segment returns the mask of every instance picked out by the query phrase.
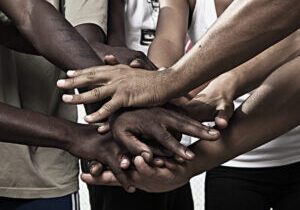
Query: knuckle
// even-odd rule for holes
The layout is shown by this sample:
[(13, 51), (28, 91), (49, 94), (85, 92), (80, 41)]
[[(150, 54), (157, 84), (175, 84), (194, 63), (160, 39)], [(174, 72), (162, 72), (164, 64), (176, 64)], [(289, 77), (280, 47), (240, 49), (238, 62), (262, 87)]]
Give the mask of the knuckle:
[(102, 98), (101, 97), (100, 89), (98, 88), (96, 88), (92, 90), (91, 94), (98, 99)]
[[(112, 105), (108, 103), (107, 103), (103, 105), (102, 108), (104, 110), (107, 112), (110, 112), (112, 109)], [(100, 113), (99, 112), (99, 114), (100, 114)]]

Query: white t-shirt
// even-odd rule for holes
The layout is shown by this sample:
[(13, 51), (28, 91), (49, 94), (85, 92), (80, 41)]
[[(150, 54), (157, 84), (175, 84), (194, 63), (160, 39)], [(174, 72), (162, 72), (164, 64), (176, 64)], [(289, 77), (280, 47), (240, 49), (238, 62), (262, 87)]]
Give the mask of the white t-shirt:
[[(239, 156), (222, 165), (232, 167), (257, 168), (280, 166), (294, 163), (300, 161), (300, 125), (298, 127), (272, 141), (249, 152)], [(142, 30), (155, 30), (157, 23), (159, 11), (157, 1), (153, 0), (126, 0), (126, 9), (125, 13), (126, 27), (126, 38), (127, 44), (130, 49), (142, 51), (146, 54), (150, 45), (141, 45), (142, 35)], [(217, 19), (217, 15), (214, 0), (197, 0), (196, 3), (190, 28), (188, 33), (191, 39), (192, 44), (195, 44), (207, 31)], [(245, 95), (236, 100), (235, 102), (236, 108), (251, 95), (246, 93)], [(184, 135), (182, 143), (187, 144), (190, 142), (190, 137)], [(191, 139), (194, 141), (197, 139), (193, 138)]]

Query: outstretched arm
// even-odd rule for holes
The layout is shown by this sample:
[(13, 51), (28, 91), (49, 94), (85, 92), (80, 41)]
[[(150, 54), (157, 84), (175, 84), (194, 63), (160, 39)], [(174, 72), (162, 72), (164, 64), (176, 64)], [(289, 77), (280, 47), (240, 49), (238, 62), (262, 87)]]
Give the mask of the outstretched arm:
[(262, 53), (254, 58), (230, 71), (219, 76), (209, 83), (210, 84), (196, 95), (190, 93), (190, 97), (183, 97), (172, 100), (172, 103), (182, 108), (193, 118), (200, 121), (210, 121), (215, 120), (218, 127), (222, 128), (226, 127), (233, 113), (233, 100), (242, 95), (256, 88), (274, 71), (284, 64), (297, 57), (300, 53), (299, 42), (300, 37), (298, 30), (288, 37), (266, 50)]
[(70, 69), (76, 69), (81, 66), (83, 68), (98, 65), (103, 65), (103, 62), (98, 58), (96, 54), (84, 39), (80, 35), (76, 30), (52, 5), (45, 1), (41, 0), (4, 0), (0, 2), (0, 8), (13, 22), (22, 35), (27, 39), (40, 54), (56, 65), (65, 70)]
[[(87, 71), (99, 72), (98, 82), (106, 84), (98, 90), (102, 93), (102, 98), (113, 97), (98, 113), (96, 119), (102, 119), (110, 115), (122, 107), (131, 107), (152, 106), (165, 103), (172, 98), (182, 96), (205, 82), (235, 67), (253, 57), (265, 49), (269, 47), (298, 29), (300, 16), (299, 12), (300, 2), (297, 0), (284, 1), (280, 0), (241, 0), (233, 2), (201, 40), (195, 45), (193, 49), (174, 65), (165, 71), (151, 72), (141, 70), (137, 71), (126, 66), (118, 66), (110, 67), (106, 66), (93, 68)], [(285, 18), (281, 18), (284, 13)], [(142, 90), (149, 90), (146, 92)]]
[[(221, 138), (217, 141), (211, 142), (199, 141), (190, 147), (196, 154), (196, 158), (188, 163), (182, 164), (176, 164), (169, 160), (166, 160), (166, 168), (158, 168), (149, 166), (141, 157), (136, 157), (134, 161), (137, 171), (131, 171), (130, 176), (133, 184), (138, 188), (151, 192), (162, 192), (171, 190), (179, 187), (183, 185), (192, 177), (203, 172), (219, 165), (239, 155), (268, 142), (292, 129), (300, 124), (299, 112), (300, 98), (300, 85), (299, 81), (300, 77), (299, 71), (300, 59), (298, 57), (282, 66), (270, 75), (248, 100), (240, 107), (234, 115), (231, 123), (229, 127), (223, 131)], [(82, 175), (82, 179), (91, 184), (99, 184), (118, 185), (117, 181), (110, 172), (98, 177), (93, 177), (87, 174)], [(145, 174), (151, 174), (150, 176)]]

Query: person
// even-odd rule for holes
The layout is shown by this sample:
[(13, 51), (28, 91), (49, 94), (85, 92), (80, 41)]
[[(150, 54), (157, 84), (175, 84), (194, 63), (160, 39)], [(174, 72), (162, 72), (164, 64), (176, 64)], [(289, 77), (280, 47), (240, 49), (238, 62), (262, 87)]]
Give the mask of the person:
[[(245, 81), (248, 77), (254, 81), (249, 86), (249, 82), (239, 88), (249, 90), (261, 83), (269, 73), (297, 55), (298, 50), (296, 46), (298, 33), (294, 33), (292, 36), (267, 51), (246, 65), (243, 65), (229, 74), (222, 76), (213, 83), (219, 84), (219, 86), (211, 84), (209, 88), (199, 94), (199, 99), (203, 101), (206, 105), (209, 101), (211, 104), (214, 99), (213, 97), (220, 98), (217, 105), (220, 107), (225, 104), (223, 113), (231, 115), (232, 111), (230, 109), (234, 96), (233, 92), (236, 92), (236, 88), (232, 88), (231, 91), (224, 91), (225, 84), (230, 84), (226, 81), (235, 81), (234, 77), (229, 75), (238, 75), (239, 72), (247, 72), (247, 74), (242, 74)], [(185, 30), (180, 30), (185, 27), (180, 27), (179, 23), (184, 21), (177, 20), (176, 17), (180, 13), (175, 10), (172, 17), (170, 18), (170, 9), (167, 21), (164, 22), (165, 25), (161, 24), (159, 30), (156, 31), (156, 38), (150, 48), (150, 57), (155, 64), (159, 67), (158, 62), (162, 65), (172, 65), (172, 60), (174, 63), (174, 57), (175, 57), (175, 62), (181, 56), (180, 52), (183, 52), (184, 46), (183, 38), (179, 39), (179, 41), (173, 40), (177, 37), (183, 37), (186, 32)], [(214, 12), (208, 17), (202, 16), (196, 13), (193, 14), (194, 20), (192, 21), (195, 25), (190, 30), (190, 34), (194, 43), (202, 36), (201, 32), (204, 33), (206, 28), (207, 28), (214, 22), (214, 18), (210, 21), (210, 17), (216, 17), (215, 9), (213, 4), (204, 4), (199, 1), (195, 5), (197, 13), (201, 7), (207, 8), (205, 15), (210, 11)], [(278, 139), (274, 143), (261, 147), (257, 151), (261, 150), (263, 154), (265, 150), (274, 150), (273, 156), (280, 156), (284, 155), (282, 162), (274, 161), (267, 166), (276, 166), (273, 164), (292, 163), (297, 161), (297, 154), (291, 155), (286, 152), (276, 153), (278, 147), (281, 146), (282, 139)], [(203, 106), (197, 109), (190, 115), (197, 116), (201, 115), (202, 119), (214, 119), (211, 116), (203, 118)], [(173, 7), (181, 10), (183, 7), (180, 3), (172, 2), (171, 6), (165, 3), (165, 7)], [(297, 143), (293, 143), (293, 138), (290, 138), (287, 144), (297, 152)], [(255, 69), (257, 74), (255, 78), (251, 78), (250, 74)], [(296, 136), (297, 131), (295, 130), (285, 136)], [(167, 39), (169, 33), (176, 34), (179, 36), (174, 36)], [(218, 97), (218, 92), (224, 92), (223, 98)], [(227, 123), (229, 117), (225, 115), (220, 117), (225, 117), (225, 123)], [(216, 110), (205, 111), (210, 115), (210, 113), (215, 113)], [(211, 205), (210, 203), (216, 203), (213, 198), (209, 204), (207, 201), (207, 205)], [(176, 23), (175, 27), (171, 27), (175, 25), (170, 23), (170, 19)], [(190, 103), (186, 108), (188, 110), (194, 103)], [(284, 50), (286, 52), (284, 56), (281, 55)], [(228, 99), (228, 95), (233, 97), (232, 99)], [(174, 56), (178, 51), (179, 56)], [(264, 159), (262, 158), (260, 163), (263, 163)], [(239, 94), (244, 91), (238, 90)], [(212, 189), (214, 188), (207, 188), (207, 191)], [(172, 48), (171, 54), (169, 48)], [(178, 29), (176, 32), (173, 28)], [(174, 44), (174, 48), (170, 43)], [(167, 48), (169, 52), (165, 52)], [(263, 67), (260, 63), (264, 63)], [(255, 153), (251, 155), (255, 157)], [(226, 209), (226, 205), (224, 204), (224, 208)], [(219, 204), (217, 208), (221, 208)], [(182, 48), (178, 47), (179, 44)], [(202, 23), (208, 23), (206, 25)], [(165, 47), (166, 44), (168, 48)]]
[[(0, 129), (2, 142), (9, 142), (0, 144), (0, 153), (1, 159), (0, 163), (2, 170), (0, 177), (0, 209), (16, 209), (20, 210), (35, 209), (79, 209), (78, 159), (74, 156), (85, 158), (97, 158), (101, 149), (97, 145), (100, 141), (96, 126), (83, 126), (75, 124), (77, 118), (76, 107), (67, 106), (60, 101), (61, 92), (55, 86), (57, 78), (64, 78), (66, 74), (43, 58), (25, 53), (31, 53), (37, 54), (35, 48), (31, 45), (27, 47), (25, 39), (20, 36), (19, 40), (9, 36), (18, 32), (9, 20), (15, 17), (14, 12), (24, 14), (22, 21), (27, 21), (26, 13), (22, 13), (22, 7), (30, 1), (1, 1), (0, 8), (9, 18), (1, 12), (1, 30), (0, 63), (0, 96), (1, 124)], [(63, 4), (59, 1), (35, 1), (30, 3), (37, 4), (30, 9), (35, 9), (41, 6), (48, 8), (47, 11), (64, 13), (66, 18), (75, 26), (92, 24), (104, 31), (106, 30), (106, 1), (86, 1), (71, 2), (67, 1)], [(38, 33), (34, 36), (47, 42), (52, 30), (46, 30), (41, 33), (33, 29), (32, 33)], [(38, 24), (46, 24), (44, 19), (55, 20), (50, 16), (42, 17), (41, 12), (36, 16), (32, 16), (34, 22)], [(9, 50), (9, 45), (14, 49), (24, 53)], [(29, 146), (18, 145), (10, 143), (25, 144)], [(84, 141), (87, 147), (81, 148)], [(97, 152), (91, 149), (97, 147)], [(33, 42), (38, 45), (41, 42)], [(27, 25), (17, 25), (22, 27)]]
[[(266, 0), (261, 1), (255, 0), (245, 1), (234, 1), (212, 28), (201, 39), (193, 48), (192, 50), (175, 64), (164, 71), (153, 72), (145, 71), (138, 71), (127, 66), (108, 66), (91, 68), (101, 75), (97, 80), (103, 83), (104, 81), (104, 86), (98, 87), (98, 91), (102, 93), (100, 98), (93, 97), (90, 92), (84, 93), (96, 101), (113, 96), (111, 100), (104, 104), (101, 109), (88, 116), (89, 122), (93, 122), (103, 119), (107, 117), (122, 107), (138, 107), (162, 104), (172, 98), (181, 96), (211, 79), (231, 69), (253, 57), (270, 46), (281, 40), (299, 28), (299, 11), (300, 4), (298, 0), (286, 1), (282, 1), (278, 0), (270, 2)], [(84, 101), (78, 96), (67, 96), (65, 102), (70, 103), (81, 103)], [(287, 9), (291, 12), (283, 19), (281, 14), (286, 14)], [(147, 92), (143, 91), (148, 88), (152, 90)], [(176, 81), (175, 85), (169, 86), (168, 84), (174, 83)], [(73, 76), (77, 73), (70, 72)]]
[[(120, 48), (127, 47), (132, 50), (139, 51), (147, 55), (148, 50), (151, 43), (151, 32), (154, 33), (159, 12), (157, 1), (142, 1), (138, 0), (134, 1), (130, 0), (126, 1), (112, 0), (109, 3), (108, 30), (108, 41), (109, 45), (116, 46)], [(148, 193), (142, 190), (137, 189), (135, 193), (129, 194), (120, 187), (88, 185), (92, 210), (111, 210), (128, 209), (135, 210), (143, 209), (147, 210), (158, 209), (162, 210), (189, 209), (193, 209), (194, 207), (191, 189), (189, 183), (188, 183), (178, 189), (164, 193)], [(135, 118), (129, 117), (136, 122), (132, 122), (132, 126), (136, 123), (140, 124), (151, 134), (153, 126), (152, 120), (145, 120), (145, 112), (140, 111)], [(98, 166), (97, 164), (92, 167), (91, 173), (95, 176), (99, 175), (97, 171)], [(122, 139), (127, 135), (118, 135), (118, 139)], [(115, 127), (115, 130), (123, 131), (122, 127), (119, 129)], [(143, 16), (143, 21), (139, 21), (141, 16)], [(121, 124), (127, 124), (124, 120)], [(157, 113), (154, 117), (155, 117), (161, 114)], [(139, 123), (141, 117), (144, 119)], [(117, 56), (114, 52), (112, 56)], [(155, 62), (154, 66), (158, 66)], [(157, 121), (161, 121), (161, 119), (157, 119)], [(185, 141), (188, 141), (185, 136)]]
[[(220, 139), (212, 142), (204, 141), (198, 141), (191, 146), (197, 157), (193, 160), (182, 164), (175, 163), (171, 160), (165, 159), (165, 167), (159, 167), (151, 166), (144, 161), (144, 159), (139, 156), (134, 159), (136, 170), (132, 170), (128, 172), (133, 185), (148, 192), (166, 192), (184, 185), (192, 177), (219, 165), (259, 146), (266, 143), (299, 125), (299, 111), (298, 107), (300, 102), (299, 82), (298, 84), (299, 76), (298, 72), (299, 64), (299, 56), (279, 67), (276, 71), (271, 73), (263, 83), (257, 89), (235, 112), (231, 119), (231, 123), (223, 130)], [(107, 171), (95, 178), (89, 174), (83, 174), (81, 178), (89, 184), (110, 185), (120, 185), (111, 172)], [(297, 184), (292, 174), (290, 174), (293, 179), (289, 180), (292, 183)], [(244, 204), (251, 206), (252, 202)], [(289, 203), (285, 205), (289, 209)], [(282, 96), (278, 98), (278, 94)]]
[[(48, 3), (42, 0), (28, 0), (26, 1), (0, 1), (0, 7), (11, 19), (16, 27), (13, 28), (4, 26), (9, 32), (14, 32), (18, 39), (16, 43), (11, 42), (5, 43), (9, 45), (20, 44), (18, 40), (28, 40), (29, 43), (22, 43), (21, 47), (26, 47), (26, 49), (34, 50), (58, 66), (63, 70), (79, 67), (85, 67), (103, 64), (102, 60), (96, 55), (98, 47), (93, 48), (88, 44), (97, 41), (101, 42), (101, 38), (103, 33), (102, 29), (94, 24), (82, 24), (75, 29)], [(124, 185), (125, 190), (132, 192), (136, 189), (129, 185), (123, 169), (129, 167), (129, 158), (123, 154), (128, 152), (120, 152), (122, 145), (112, 141), (106, 141), (112, 137), (111, 133), (107, 133), (106, 135), (98, 136), (98, 142), (102, 142), (102, 148), (111, 153), (114, 157), (101, 152), (96, 156), (85, 156), (89, 159), (93, 159), (98, 161), (105, 165), (109, 165), (110, 168), (116, 175)], [(162, 107), (159, 113), (164, 120), (163, 125), (172, 128), (176, 127), (183, 132), (194, 133), (197, 137), (198, 135), (214, 139), (218, 137), (215, 132), (212, 136), (207, 132), (214, 130), (203, 126), (185, 116), (176, 114), (172, 110), (168, 111)], [(139, 144), (135, 152), (144, 156), (147, 161), (151, 161), (152, 150), (144, 145)], [(176, 147), (172, 146), (173, 150), (189, 159), (193, 158), (185, 147)], [(157, 139), (161, 139), (161, 135), (170, 136), (169, 132), (163, 129), (165, 127), (158, 127), (156, 131)], [(184, 120), (185, 124), (179, 125), (174, 121), (177, 117), (190, 121), (187, 125)], [(87, 112), (91, 112), (97, 108), (99, 104), (86, 105)], [(178, 145), (177, 139), (172, 138), (169, 142), (169, 146)], [(0, 37), (2, 41), (7, 40), (7, 36), (5, 35)], [(157, 113), (157, 110), (147, 110), (148, 113)], [(43, 34), (50, 30), (52, 33)], [(161, 126), (162, 122), (155, 122)], [(81, 35), (81, 34), (87, 39), (85, 40)], [(146, 156), (142, 153), (146, 151)], [(19, 35), (24, 36), (20, 39)], [(28, 44), (31, 44), (28, 49)]]

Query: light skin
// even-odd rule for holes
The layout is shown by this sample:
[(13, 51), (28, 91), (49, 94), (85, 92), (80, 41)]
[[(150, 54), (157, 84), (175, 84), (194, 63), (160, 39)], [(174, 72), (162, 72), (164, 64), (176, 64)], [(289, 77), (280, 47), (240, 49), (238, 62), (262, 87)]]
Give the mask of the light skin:
[[(130, 178), (133, 185), (148, 192), (163, 192), (175, 189), (185, 184), (192, 177), (240, 155), (272, 140), (300, 124), (299, 114), (300, 94), (299, 75), (298, 71), (300, 62), (299, 56), (285, 64), (280, 67), (270, 75), (248, 100), (236, 111), (232, 118), (229, 126), (222, 132), (222, 137), (217, 141), (211, 142), (199, 141), (190, 147), (196, 154), (196, 158), (192, 161), (181, 164), (176, 164), (170, 160), (165, 160), (166, 164), (164, 168), (150, 166), (140, 157), (136, 157), (134, 161), (136, 169), (128, 172)], [(106, 171), (98, 177), (93, 177), (88, 174), (83, 174), (82, 179), (88, 183), (92, 184), (113, 185), (118, 185), (118, 181), (114, 178), (112, 173)]]
[[(118, 65), (113, 67), (105, 66), (92, 68), (96, 72), (101, 73), (101, 76), (97, 77), (97, 81), (105, 85), (99, 88), (102, 96), (101, 99), (113, 96), (111, 100), (102, 106), (100, 110), (90, 115), (91, 121), (96, 121), (105, 118), (122, 107), (133, 107), (152, 106), (165, 103), (172, 98), (181, 96), (209, 80), (241, 64), (289, 35), (299, 28), (299, 21), (300, 17), (299, 12), (300, 2), (296, 0), (285, 1), (279, 0), (275, 0), (271, 2), (268, 0), (242, 0), (238, 1), (234, 1), (213, 26), (188, 54), (179, 60), (176, 64), (164, 71), (152, 72), (141, 70), (132, 69), (128, 66)], [(77, 103), (76, 98), (69, 97), (69, 100), (64, 100), (68, 103)], [(59, 87), (66, 88), (68, 83), (61, 85)], [(69, 75), (76, 76), (76, 72), (70, 72)], [(176, 85), (169, 86), (170, 83), (176, 83)], [(145, 93), (145, 89), (150, 90)], [(284, 14), (285, 18), (281, 18)]]

